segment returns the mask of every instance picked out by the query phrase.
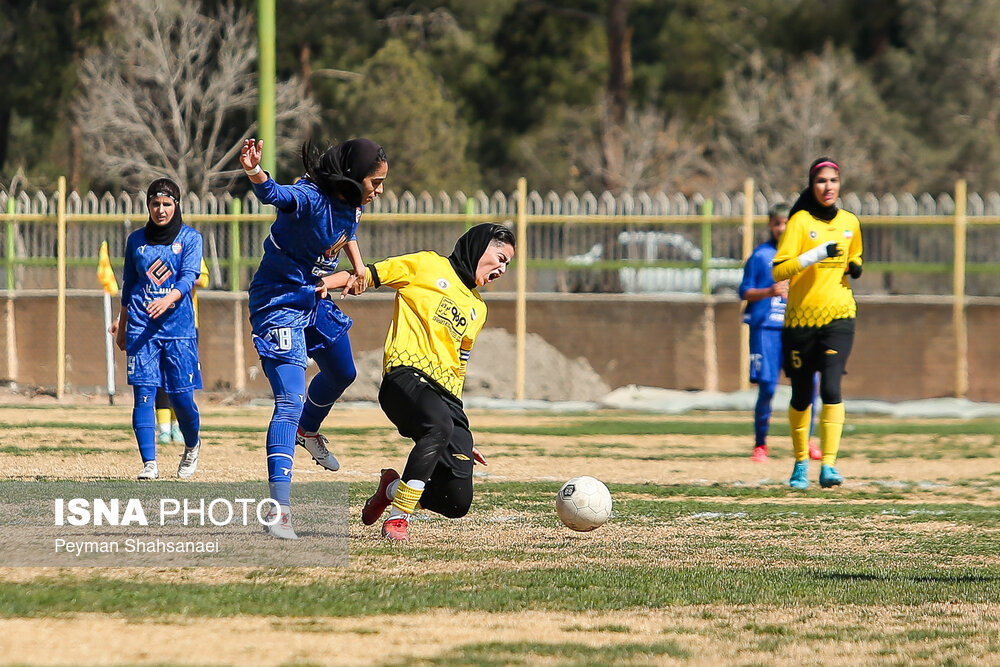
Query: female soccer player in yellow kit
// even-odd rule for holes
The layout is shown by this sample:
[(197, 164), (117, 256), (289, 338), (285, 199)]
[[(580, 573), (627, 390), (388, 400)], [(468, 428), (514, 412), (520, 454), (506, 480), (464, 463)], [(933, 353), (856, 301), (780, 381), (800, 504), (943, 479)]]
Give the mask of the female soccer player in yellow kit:
[[(487, 308), (477, 289), (503, 276), (515, 252), (515, 236), (503, 225), (484, 223), (471, 228), (458, 240), (452, 253), (447, 257), (428, 251), (389, 258), (368, 267), (367, 282), (375, 288), (385, 286), (396, 290), (393, 319), (386, 339), (379, 403), (400, 434), (415, 441), (401, 475), (391, 468), (382, 470), (379, 486), (363, 507), (362, 518), (364, 525), (374, 524), (388, 508), (390, 513), (381, 530), (384, 538), (396, 540), (408, 540), (408, 520), (419, 502), (422, 508), (450, 518), (462, 517), (468, 512), (473, 496), (472, 472), (474, 463), (487, 463), (475, 445), (461, 398), (467, 365), (475, 340), (485, 324)], [(351, 289), (351, 275), (343, 272), (324, 278), (320, 289)]]
[(822, 457), (819, 484), (825, 488), (842, 484), (843, 479), (835, 467), (845, 416), (840, 383), (853, 343), (857, 305), (847, 277), (858, 278), (862, 271), (862, 240), (859, 220), (855, 215), (836, 206), (840, 190), (840, 168), (831, 158), (821, 157), (809, 169), (809, 184), (792, 208), (787, 227), (779, 242), (773, 265), (774, 281), (790, 280), (782, 338), (784, 369), (791, 382), (792, 394), (789, 414), (795, 462), (789, 485), (797, 489), (808, 488), (808, 443), (814, 372), (820, 372), (820, 394), (823, 404), (819, 423)]

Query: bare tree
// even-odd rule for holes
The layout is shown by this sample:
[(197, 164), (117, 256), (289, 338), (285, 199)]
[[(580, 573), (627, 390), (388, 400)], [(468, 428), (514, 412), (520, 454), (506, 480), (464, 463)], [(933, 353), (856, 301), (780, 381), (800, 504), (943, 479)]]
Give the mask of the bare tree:
[(758, 53), (752, 54), (742, 68), (728, 75), (725, 88), (726, 104), (716, 129), (718, 181), (728, 186), (736, 185), (748, 176), (753, 177), (763, 190), (773, 192), (787, 192), (804, 186), (805, 169), (812, 160), (826, 152), (848, 167), (851, 189), (883, 189), (890, 185), (886, 173), (907, 166), (906, 150), (900, 148), (907, 138), (876, 93), (869, 77), (848, 54), (837, 52), (829, 46), (820, 54), (796, 63), (768, 62)]
[[(200, 195), (227, 186), (240, 173), (236, 160), (242, 140), (256, 131), (255, 112), (257, 93), (254, 67), (256, 52), (251, 15), (226, 4), (216, 16), (204, 15), (195, 0), (116, 0), (109, 11), (118, 36), (111, 48), (86, 56), (81, 69), (82, 92), (76, 112), (83, 134), (87, 162), (93, 172), (139, 189), (156, 177), (167, 176)], [(308, 124), (319, 118), (316, 103), (304, 98), (301, 85), (293, 80), (276, 84), (276, 110), (279, 153), (296, 150)]]

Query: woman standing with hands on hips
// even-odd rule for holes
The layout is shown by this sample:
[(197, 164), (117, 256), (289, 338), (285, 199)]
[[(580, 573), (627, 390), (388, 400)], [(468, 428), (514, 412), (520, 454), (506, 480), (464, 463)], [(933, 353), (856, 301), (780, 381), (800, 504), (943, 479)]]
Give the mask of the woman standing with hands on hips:
[[(278, 210), (265, 243), (262, 259), (249, 287), (249, 308), (253, 341), (274, 394), (275, 408), (268, 428), (266, 449), (270, 496), (280, 505), (280, 518), (266, 529), (273, 537), (296, 539), (289, 510), (291, 474), (296, 444), (305, 447), (321, 467), (337, 471), (339, 463), (327, 447), (328, 440), (317, 432), (334, 403), (357, 376), (347, 332), (353, 321), (328, 298), (317, 297), (317, 283), (337, 269), (340, 250), (344, 248), (354, 268), (342, 293), (364, 291), (365, 268), (355, 235), (364, 207), (381, 194), (388, 169), (386, 153), (376, 142), (362, 138), (346, 141), (320, 154), (309, 141), (302, 147), (303, 178), (292, 185), (279, 185), (259, 166), (264, 143), (251, 138), (245, 141), (239, 158), (258, 198)], [(320, 370), (305, 390), (307, 357), (314, 358)]]
[(773, 263), (774, 281), (789, 280), (785, 318), (782, 332), (783, 366), (791, 382), (792, 393), (789, 415), (795, 462), (789, 485), (797, 489), (808, 488), (808, 444), (814, 373), (820, 373), (820, 397), (823, 403), (819, 422), (822, 459), (819, 483), (824, 488), (840, 485), (844, 480), (835, 467), (845, 418), (840, 382), (853, 344), (857, 306), (848, 278), (860, 278), (862, 271), (862, 238), (858, 217), (836, 206), (840, 191), (840, 167), (829, 157), (820, 157), (809, 168), (809, 182), (792, 208), (786, 229), (779, 242)]

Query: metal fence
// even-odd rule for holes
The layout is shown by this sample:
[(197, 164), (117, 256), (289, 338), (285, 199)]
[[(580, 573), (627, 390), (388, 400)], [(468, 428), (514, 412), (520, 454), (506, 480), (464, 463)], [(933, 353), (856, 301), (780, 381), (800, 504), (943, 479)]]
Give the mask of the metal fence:
[[(730, 292), (738, 284), (747, 243), (748, 215), (756, 225), (752, 245), (765, 239), (763, 224), (769, 206), (783, 199), (769, 199), (751, 188), (739, 193), (694, 194), (638, 193), (634, 194), (529, 192), (526, 197), (527, 237), (519, 245), (527, 250), (528, 290), (538, 292)], [(884, 195), (846, 193), (840, 204), (861, 217), (865, 244), (865, 279), (856, 283), (859, 293), (932, 295), (953, 293), (957, 210), (954, 194)], [(518, 209), (518, 194), (496, 191), (437, 195), (387, 192), (368, 208), (357, 236), (367, 260), (427, 249), (447, 252), (465, 227), (480, 221), (513, 221)], [(203, 233), (212, 289), (245, 290), (259, 257), (274, 212), (250, 194), (244, 197), (185, 195), (182, 203), (183, 219)], [(3, 286), (8, 289), (56, 288), (60, 192), (19, 192), (13, 196), (0, 192), (0, 243)], [(107, 240), (114, 267), (120, 268), (127, 235), (147, 221), (145, 194), (71, 193), (65, 196), (67, 288), (93, 288), (99, 246)], [(970, 296), (1000, 296), (1000, 193), (971, 194), (966, 197), (961, 233), (965, 243), (965, 293)], [(497, 289), (515, 289), (512, 282)]]

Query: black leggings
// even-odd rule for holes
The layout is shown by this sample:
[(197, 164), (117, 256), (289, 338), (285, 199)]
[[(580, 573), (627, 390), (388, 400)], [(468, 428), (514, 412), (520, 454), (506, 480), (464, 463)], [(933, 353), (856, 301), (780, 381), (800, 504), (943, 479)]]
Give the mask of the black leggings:
[(465, 413), (457, 399), (447, 397), (442, 390), (420, 373), (409, 367), (400, 367), (393, 370), (384, 377), (379, 393), (379, 402), (384, 412), (397, 428), (401, 435), (414, 440), (414, 446), (409, 455), (402, 476), (403, 481), (423, 480), (426, 485), (419, 501), (422, 507), (450, 518), (460, 518), (468, 512), (473, 496), (472, 472), (473, 462), (472, 457), (473, 439)]
[(782, 342), (785, 371), (791, 382), (792, 395), (790, 403), (792, 408), (798, 411), (805, 411), (812, 404), (814, 373), (820, 372), (820, 397), (824, 405), (842, 403), (841, 384), (842, 377), (846, 372), (846, 365), (853, 345), (854, 333), (854, 319), (841, 319), (820, 327), (786, 327), (782, 332)]

